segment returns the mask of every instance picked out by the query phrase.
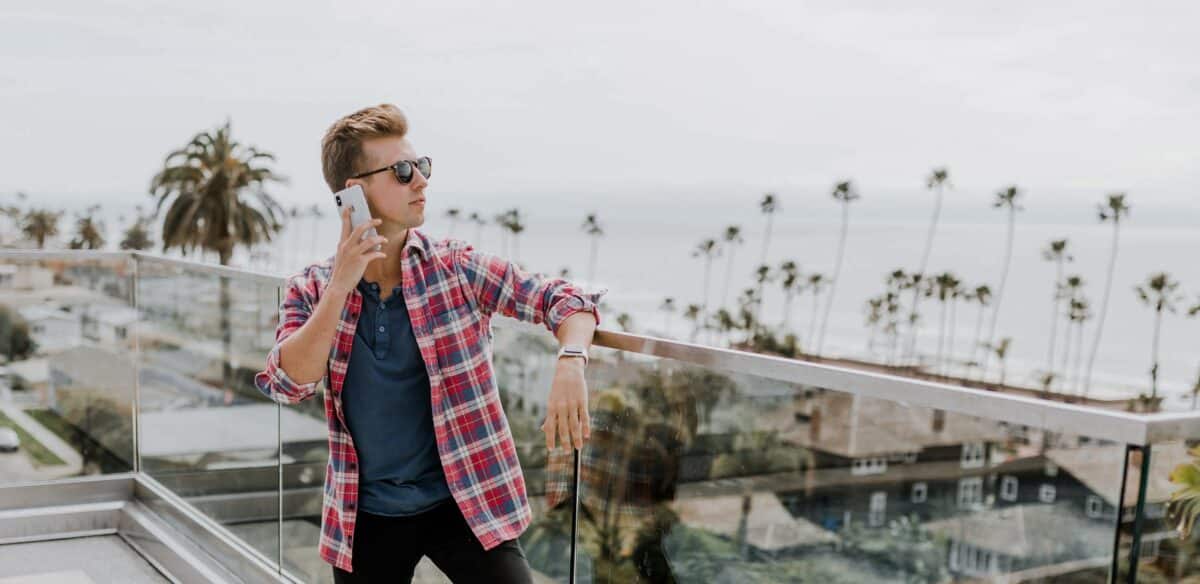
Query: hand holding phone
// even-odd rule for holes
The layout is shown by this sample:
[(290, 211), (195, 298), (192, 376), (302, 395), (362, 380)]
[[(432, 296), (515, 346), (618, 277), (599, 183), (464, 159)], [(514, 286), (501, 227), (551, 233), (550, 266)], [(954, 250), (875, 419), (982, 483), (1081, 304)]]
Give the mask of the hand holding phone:
[(386, 258), (386, 254), (381, 251), (386, 238), (379, 236), (375, 228), (381, 221), (371, 217), (361, 186), (356, 185), (335, 194), (335, 200), (340, 212), (342, 227), (337, 250), (334, 261), (330, 285), (347, 292), (355, 287), (365, 272), (366, 266), (373, 260)]

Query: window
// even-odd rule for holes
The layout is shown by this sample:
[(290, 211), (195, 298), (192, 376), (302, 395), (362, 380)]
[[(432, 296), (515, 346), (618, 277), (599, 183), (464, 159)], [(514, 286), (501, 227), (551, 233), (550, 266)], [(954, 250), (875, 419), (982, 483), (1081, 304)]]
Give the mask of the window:
[(1041, 484), (1039, 491), (1039, 501), (1046, 503), (1053, 503), (1056, 497), (1056, 489), (1054, 485), (1050, 484)]
[(881, 457), (856, 459), (852, 462), (851, 471), (853, 475), (862, 475), (881, 474), (887, 471), (887, 462), (885, 458)]
[(1005, 501), (1016, 501), (1018, 497), (1018, 489), (1019, 485), (1017, 477), (1007, 475), (1002, 477), (1000, 488), (1000, 498)]
[(1100, 497), (1093, 495), (1089, 495), (1086, 499), (1085, 507), (1087, 516), (1091, 518), (1102, 518), (1104, 505), (1103, 501)]
[(919, 482), (912, 485), (911, 497), (912, 503), (921, 503), (926, 501), (928, 488), (926, 482)]
[(962, 468), (981, 468), (984, 464), (986, 447), (983, 442), (975, 442), (973, 443), (965, 443), (962, 445), (961, 464)]
[(966, 507), (980, 504), (982, 501), (982, 477), (969, 477), (958, 480), (958, 507)]
[(886, 502), (887, 496), (886, 492), (880, 491), (872, 493), (869, 504), (868, 524), (872, 527), (878, 527), (884, 524), (886, 517)]

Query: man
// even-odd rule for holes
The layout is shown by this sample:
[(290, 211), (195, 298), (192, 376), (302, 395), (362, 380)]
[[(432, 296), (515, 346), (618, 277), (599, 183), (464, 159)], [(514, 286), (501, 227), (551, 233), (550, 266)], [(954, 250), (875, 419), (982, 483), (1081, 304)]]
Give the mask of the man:
[[(322, 141), (323, 174), (332, 192), (357, 184), (363, 188), (374, 223), (351, 229), (348, 208), (343, 211), (341, 234), (336, 255), (289, 278), (274, 347), (255, 382), (260, 391), (280, 403), (297, 403), (315, 395), (318, 380), (326, 381), (325, 408), (330, 434), (319, 555), (333, 565), (335, 582), (408, 582), (420, 558), (427, 556), (455, 582), (531, 582), (531, 572), (516, 538), (530, 525), (531, 514), (511, 432), (502, 411), (491, 360), (489, 319), (495, 313), (547, 326), (562, 344), (542, 428), (548, 448), (581, 447), (591, 434), (584, 369), (590, 342), (599, 318), (596, 306), (600, 294), (585, 294), (565, 280), (542, 278), (458, 240), (434, 241), (421, 231), (432, 160), (419, 156), (406, 138), (407, 120), (396, 106), (385, 104), (360, 110), (333, 123)], [(373, 224), (379, 236), (362, 239)]]

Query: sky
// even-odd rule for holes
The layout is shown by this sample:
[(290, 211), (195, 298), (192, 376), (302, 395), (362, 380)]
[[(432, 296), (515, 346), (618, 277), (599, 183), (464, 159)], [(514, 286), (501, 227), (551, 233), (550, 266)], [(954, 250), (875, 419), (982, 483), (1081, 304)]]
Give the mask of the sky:
[(409, 115), (415, 149), (436, 159), (430, 209), (463, 198), (521, 194), (599, 207), (606, 201), (642, 201), (668, 207), (682, 196), (713, 201), (753, 199), (767, 189), (826, 197), (834, 181), (850, 178), (883, 209), (907, 209), (933, 166), (949, 166), (957, 190), (988, 194), (1015, 182), (1047, 206), (1088, 207), (1109, 191), (1129, 191), (1141, 209), (1158, 209), (1165, 219), (1192, 212), (1200, 184), (1200, 34), (1200, 4), (1193, 2), (682, 2), (364, 2), (208, 2), (53, 1), (0, 4), (0, 200), (19, 190), (50, 206), (148, 199), (145, 189), (167, 152), (228, 119), (240, 141), (274, 152), (287, 183), (272, 190), (284, 204), (324, 203), (328, 197), (319, 170), (319, 137), (334, 119), (367, 104), (394, 102)]

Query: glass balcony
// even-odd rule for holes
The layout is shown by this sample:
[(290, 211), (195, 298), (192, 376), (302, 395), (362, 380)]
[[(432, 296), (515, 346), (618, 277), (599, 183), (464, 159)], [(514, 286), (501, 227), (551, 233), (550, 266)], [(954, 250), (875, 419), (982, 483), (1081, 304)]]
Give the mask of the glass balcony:
[[(553, 371), (555, 340), (545, 329), (500, 319), (494, 322), (494, 359), (501, 399), (518, 447), (536, 521), (520, 539), (539, 582), (564, 582), (580, 582), (1032, 582), (1179, 581), (1200, 576), (1196, 534), (1181, 539), (1179, 515), (1167, 502), (1183, 485), (1170, 480), (1176, 467), (1199, 463), (1189, 449), (1200, 440), (1200, 412), (1141, 414), (1103, 406), (1092, 407), (608, 331), (598, 332), (588, 376), (593, 440), (579, 453), (579, 497), (571, 496), (577, 466), (572, 451), (546, 449), (540, 425)], [(0, 383), (0, 426), (12, 426), (21, 441), (17, 452), (0, 452), (0, 576), (77, 575), (96, 581), (161, 581), (332, 582), (331, 570), (316, 554), (328, 448), (322, 396), (288, 407), (267, 400), (251, 383), (273, 344), (283, 278), (135, 253), (4, 251), (0, 303), (27, 322), (38, 348), (31, 357), (6, 363)], [(447, 582), (432, 564), (421, 564), (416, 582)]]

